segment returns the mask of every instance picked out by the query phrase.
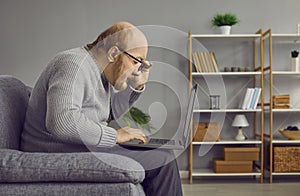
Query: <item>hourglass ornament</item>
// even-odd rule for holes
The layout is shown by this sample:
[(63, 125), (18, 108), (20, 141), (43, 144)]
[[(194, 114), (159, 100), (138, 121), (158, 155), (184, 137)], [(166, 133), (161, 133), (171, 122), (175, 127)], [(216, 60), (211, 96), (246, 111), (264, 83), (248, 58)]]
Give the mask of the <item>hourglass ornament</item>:
[(210, 109), (220, 109), (220, 95), (210, 95)]

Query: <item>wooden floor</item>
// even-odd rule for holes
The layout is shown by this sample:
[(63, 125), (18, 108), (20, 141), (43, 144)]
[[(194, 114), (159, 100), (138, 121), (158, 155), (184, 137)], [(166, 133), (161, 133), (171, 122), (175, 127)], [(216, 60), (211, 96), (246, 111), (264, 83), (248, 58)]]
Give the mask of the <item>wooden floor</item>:
[(274, 179), (273, 184), (269, 184), (267, 178), (265, 183), (261, 184), (258, 180), (254, 179), (220, 179), (216, 178), (212, 179), (199, 179), (193, 180), (192, 186), (187, 179), (182, 179), (182, 184), (184, 196), (236, 196), (234, 195), (241, 196), (300, 196), (300, 178), (285, 178), (287, 177), (279, 179)]

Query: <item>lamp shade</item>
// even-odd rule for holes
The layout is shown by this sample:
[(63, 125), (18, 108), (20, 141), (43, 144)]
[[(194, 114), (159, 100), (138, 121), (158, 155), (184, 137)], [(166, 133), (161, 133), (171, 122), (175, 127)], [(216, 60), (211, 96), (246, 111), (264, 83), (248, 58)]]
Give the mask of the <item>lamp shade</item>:
[(233, 121), (232, 126), (235, 127), (245, 127), (249, 126), (249, 124), (246, 117), (244, 116), (246, 115), (239, 114), (237, 115), (236, 115)]

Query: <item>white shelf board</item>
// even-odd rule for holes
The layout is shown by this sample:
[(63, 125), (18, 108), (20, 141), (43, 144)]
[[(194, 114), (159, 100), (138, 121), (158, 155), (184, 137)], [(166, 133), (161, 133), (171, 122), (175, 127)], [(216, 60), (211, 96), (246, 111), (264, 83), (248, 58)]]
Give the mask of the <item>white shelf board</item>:
[(261, 176), (261, 173), (259, 172), (243, 173), (216, 173), (212, 170), (210, 169), (193, 169), (192, 176)]
[(240, 112), (260, 112), (263, 110), (259, 109), (253, 109), (249, 110), (239, 109), (213, 109), (215, 110), (207, 109), (194, 109), (193, 112), (196, 113), (222, 113), (233, 112), (231, 113)]
[(282, 112), (300, 112), (300, 109), (298, 108), (292, 109), (294, 108), (289, 108), (291, 109), (272, 109), (273, 112), (279, 112), (277, 113)]
[(260, 37), (260, 34), (232, 34), (228, 35), (220, 34), (192, 34), (191, 37), (196, 38), (256, 38)]
[(238, 144), (236, 145), (241, 144), (260, 144), (263, 142), (259, 140), (249, 139), (247, 140), (242, 141), (230, 140), (226, 140), (214, 141), (208, 142), (210, 141), (204, 142), (192, 142), (193, 145), (204, 145), (202, 144), (211, 145), (216, 145), (233, 144)]
[(273, 33), (272, 36), (277, 38), (281, 38), (281, 37), (285, 38), (292, 37), (296, 37), (300, 38), (300, 34), (292, 33), (288, 34), (280, 33), (282, 34), (278, 33), (280, 34), (276, 33)]
[(192, 72), (192, 76), (221, 76), (219, 75), (224, 76), (248, 76), (261, 75), (261, 72)]
[(280, 139), (273, 139), (272, 142), (274, 144), (300, 144), (300, 140), (294, 140)]
[(286, 71), (273, 71), (272, 74), (275, 75), (299, 75), (300, 77), (300, 72), (296, 72)]
[(300, 41), (300, 35), (298, 34), (272, 34), (273, 41), (291, 41), (289, 42), (294, 41)]
[(292, 176), (296, 176), (300, 175), (300, 172), (273, 172), (272, 175), (275, 176), (289, 176), (287, 175)]

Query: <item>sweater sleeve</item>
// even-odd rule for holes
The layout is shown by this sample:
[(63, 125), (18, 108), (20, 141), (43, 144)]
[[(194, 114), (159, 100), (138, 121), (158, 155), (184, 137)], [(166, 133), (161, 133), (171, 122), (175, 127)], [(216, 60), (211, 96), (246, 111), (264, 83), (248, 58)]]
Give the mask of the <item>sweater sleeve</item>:
[(47, 130), (59, 140), (69, 143), (85, 144), (91, 146), (112, 146), (116, 144), (117, 133), (114, 129), (105, 125), (105, 123), (97, 123), (88, 118), (83, 111), (82, 105), (86, 90), (89, 84), (87, 80), (90, 76), (83, 72), (81, 68), (82, 62), (80, 64), (80, 59), (73, 59), (67, 58), (57, 60), (53, 63), (55, 64), (48, 83), (47, 100), (46, 125)]

